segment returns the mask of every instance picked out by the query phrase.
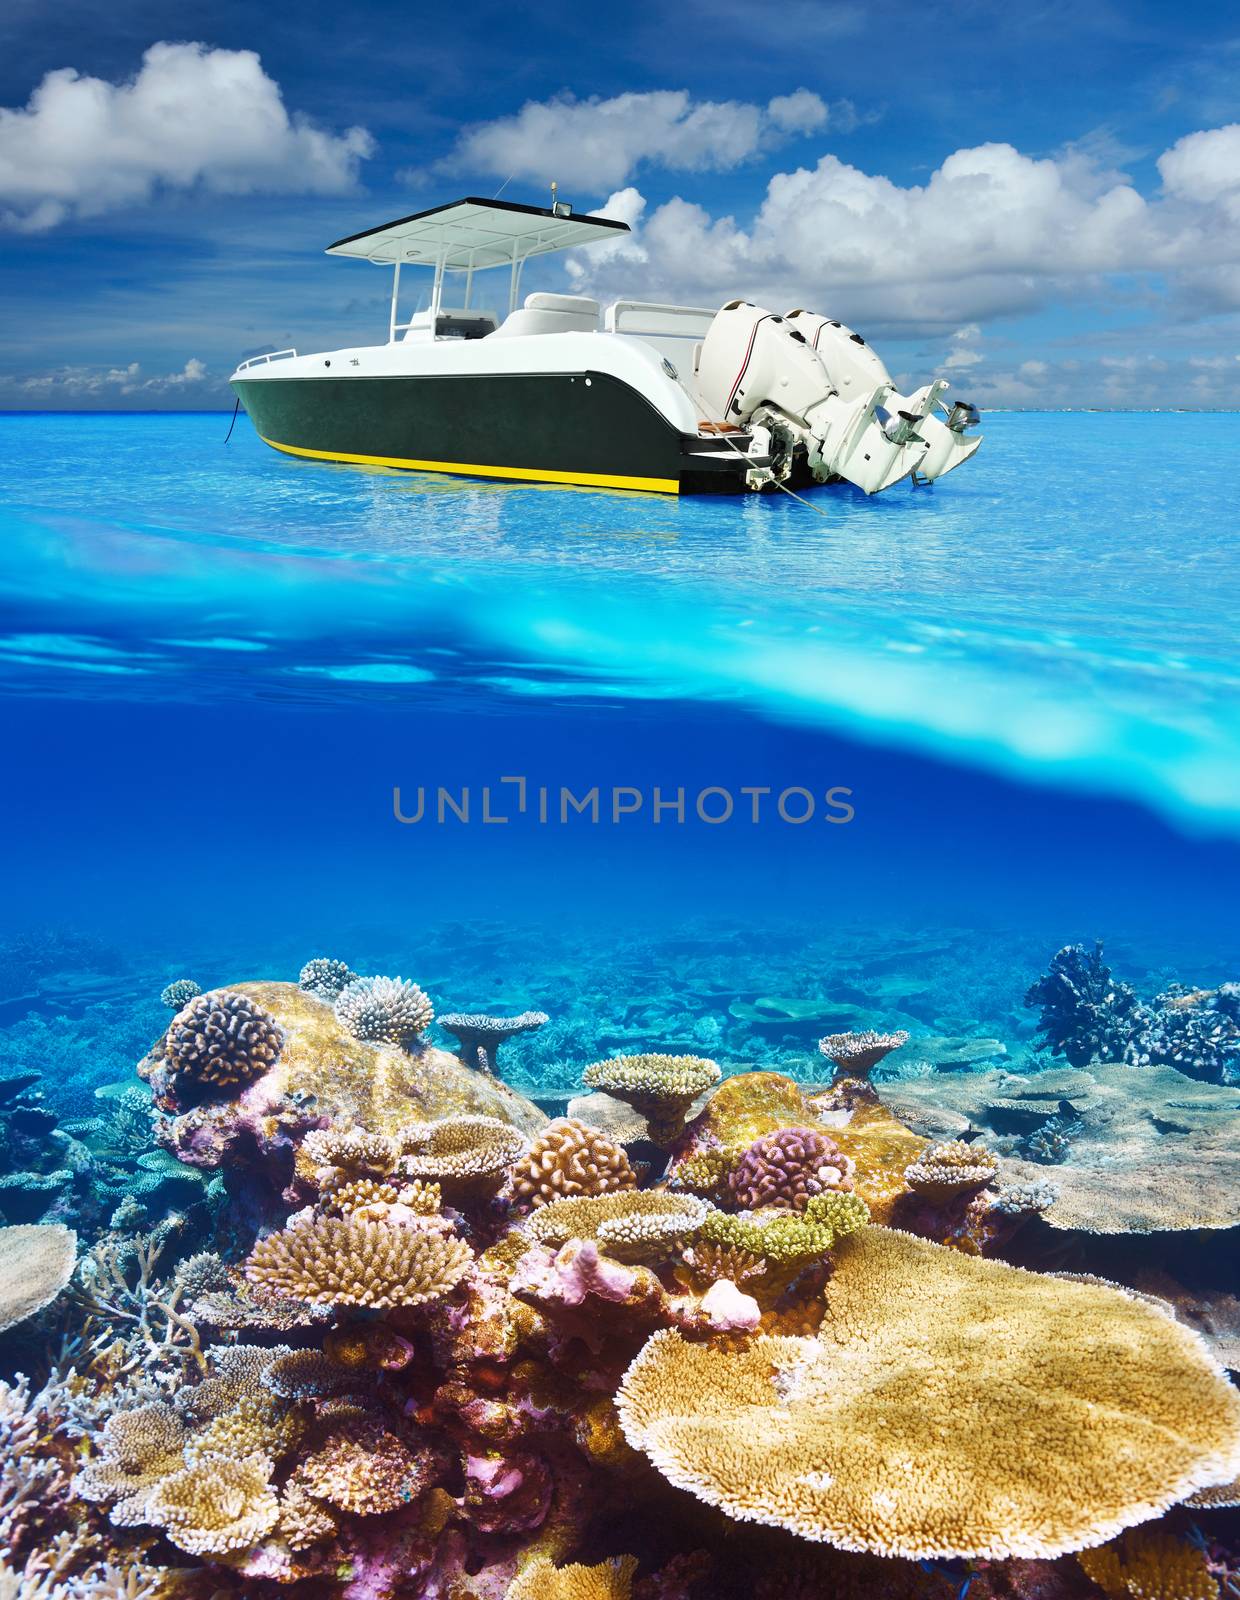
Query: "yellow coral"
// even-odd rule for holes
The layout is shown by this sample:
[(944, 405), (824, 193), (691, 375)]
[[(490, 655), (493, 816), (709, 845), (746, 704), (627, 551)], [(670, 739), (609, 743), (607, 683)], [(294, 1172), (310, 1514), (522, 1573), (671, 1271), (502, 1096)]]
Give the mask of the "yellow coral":
[(605, 1252), (619, 1259), (634, 1261), (653, 1259), (668, 1252), (669, 1248), (695, 1231), (704, 1221), (708, 1209), (704, 1201), (694, 1196), (663, 1191), (621, 1191), (602, 1195), (559, 1199), (534, 1212), (526, 1225), (530, 1233), (541, 1243), (556, 1250), (573, 1238), (595, 1241)]
[(350, 1128), (339, 1127), (313, 1130), (306, 1135), (302, 1145), (305, 1156), (320, 1169), (341, 1169), (347, 1176), (346, 1181), (362, 1176), (383, 1178), (393, 1171), (399, 1151), (395, 1142), (383, 1134), (356, 1127)]
[(870, 1216), (865, 1202), (857, 1195), (842, 1191), (829, 1191), (810, 1198), (803, 1213), (769, 1213), (762, 1216), (729, 1215), (714, 1210), (705, 1217), (698, 1235), (702, 1244), (741, 1250), (774, 1266), (792, 1270), (825, 1257), (839, 1239), (865, 1226)]
[(364, 1215), (373, 1220), (382, 1220), (390, 1206), (398, 1202), (400, 1192), (392, 1184), (368, 1178), (351, 1180), (324, 1190), (324, 1209), (330, 1214), (344, 1216)]
[(145, 1521), (148, 1497), (163, 1479), (184, 1466), (184, 1449), (188, 1436), (184, 1420), (171, 1406), (159, 1401), (111, 1414), (97, 1439), (99, 1455), (80, 1470), (73, 1483), (74, 1492), (84, 1501), (112, 1503), (111, 1521), (118, 1526), (133, 1526)]
[(983, 1146), (955, 1140), (932, 1145), (904, 1170), (904, 1179), (912, 1190), (934, 1200), (940, 1200), (983, 1187), (992, 1181), (998, 1172), (998, 1159)]
[(164, 1479), (153, 1492), (147, 1504), (148, 1520), (163, 1528), (171, 1542), (192, 1555), (219, 1555), (250, 1548), (275, 1526), (280, 1508), (270, 1483), (272, 1462), (259, 1454), (242, 1457), (206, 1456)]
[(706, 1058), (657, 1054), (642, 1054), (617, 1057), (591, 1064), (582, 1074), (585, 1085), (625, 1101), (647, 1119), (652, 1140), (662, 1144), (670, 1143), (682, 1129), (688, 1109), (697, 1097), (720, 1082), (721, 1070), (716, 1062)]
[(1218, 1600), (1219, 1587), (1208, 1566), (1203, 1550), (1158, 1528), (1137, 1528), (1102, 1546), (1079, 1552), (1076, 1558), (1087, 1576), (1113, 1600)]
[(620, 1556), (591, 1567), (575, 1564), (558, 1568), (546, 1557), (537, 1558), (515, 1579), (506, 1592), (505, 1600), (631, 1600), (633, 1575), (638, 1562), (631, 1556)]
[(494, 1186), (525, 1152), (526, 1140), (516, 1129), (494, 1117), (462, 1115), (407, 1127), (398, 1135), (402, 1153), (398, 1169), (405, 1177), (437, 1180), (441, 1185), (451, 1184), (470, 1190)]
[(65, 1288), (73, 1274), (76, 1262), (77, 1235), (61, 1224), (24, 1224), (0, 1228), (0, 1332), (7, 1331), (49, 1305)]
[(624, 1150), (599, 1130), (573, 1118), (562, 1118), (550, 1124), (516, 1165), (512, 1179), (515, 1200), (539, 1207), (561, 1197), (586, 1196), (636, 1188), (637, 1180)]
[(279, 1502), (278, 1532), (293, 1551), (303, 1551), (332, 1537), (338, 1526), (336, 1517), (326, 1505), (312, 1496), (295, 1475), (285, 1487)]
[(444, 1297), (457, 1284), (472, 1260), (468, 1246), (460, 1239), (420, 1227), (395, 1227), (381, 1222), (328, 1218), (319, 1218), (267, 1236), (256, 1244), (245, 1266), (248, 1279), (276, 1292), (316, 1304), (369, 1306), (379, 1308), (416, 1305)]
[(429, 1455), (413, 1449), (376, 1421), (366, 1421), (332, 1433), (297, 1466), (296, 1478), (309, 1494), (339, 1510), (360, 1515), (371, 1515), (393, 1510), (415, 1498), (429, 1482)]
[(419, 1216), (434, 1216), (440, 1213), (442, 1206), (442, 1194), (441, 1187), (437, 1182), (415, 1179), (401, 1187), (398, 1197), (399, 1201)]
[(1112, 1536), (1240, 1468), (1240, 1399), (1197, 1337), (1153, 1308), (1107, 1289), (1045, 1277), (873, 1226), (843, 1239), (836, 1253), (822, 1332), (817, 1338), (760, 1336), (741, 1352), (726, 1354), (664, 1329), (654, 1334), (626, 1373), (617, 1403), (626, 1436), (674, 1484), (737, 1518), (769, 1523), (842, 1548), (901, 1557), (1051, 1557)]
[(669, 1180), (675, 1188), (687, 1190), (712, 1200), (720, 1199), (726, 1189), (727, 1177), (743, 1145), (707, 1147), (676, 1164), (668, 1174)]

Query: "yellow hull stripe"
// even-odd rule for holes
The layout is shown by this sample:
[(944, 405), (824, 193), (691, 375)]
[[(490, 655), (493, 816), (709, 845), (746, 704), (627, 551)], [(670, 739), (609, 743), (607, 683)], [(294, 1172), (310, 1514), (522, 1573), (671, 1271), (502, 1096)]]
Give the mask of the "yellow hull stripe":
[(522, 480), (599, 488), (678, 494), (679, 479), (564, 472), (541, 469), (495, 466), (400, 458), (354, 453), (326, 451), (284, 444), (259, 434), (264, 443), (279, 451), (302, 457), (344, 463), (503, 479)]

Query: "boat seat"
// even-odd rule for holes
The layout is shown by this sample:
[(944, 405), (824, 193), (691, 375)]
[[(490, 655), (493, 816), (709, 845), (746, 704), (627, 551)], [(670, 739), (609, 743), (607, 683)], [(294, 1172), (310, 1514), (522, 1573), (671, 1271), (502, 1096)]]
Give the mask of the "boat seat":
[(511, 313), (496, 331), (495, 337), (553, 333), (597, 331), (601, 305), (594, 299), (544, 292), (534, 292), (527, 296), (521, 309)]

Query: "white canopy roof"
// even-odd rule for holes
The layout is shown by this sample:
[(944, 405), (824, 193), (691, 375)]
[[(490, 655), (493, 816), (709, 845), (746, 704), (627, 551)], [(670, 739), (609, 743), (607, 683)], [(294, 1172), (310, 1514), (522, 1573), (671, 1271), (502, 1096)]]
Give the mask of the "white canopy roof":
[(562, 205), (555, 210), (471, 197), (390, 222), (333, 243), (325, 253), (368, 260), (380, 264), (442, 266), (447, 270), (475, 270), (504, 265), (562, 249), (586, 245), (631, 230), (623, 222), (588, 216), (560, 215), (569, 209)]

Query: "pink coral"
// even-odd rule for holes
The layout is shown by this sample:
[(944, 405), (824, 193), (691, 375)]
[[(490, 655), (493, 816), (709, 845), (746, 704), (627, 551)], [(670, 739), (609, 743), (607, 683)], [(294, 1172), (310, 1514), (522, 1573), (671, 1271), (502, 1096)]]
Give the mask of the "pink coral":
[(736, 1159), (728, 1175), (728, 1189), (735, 1204), (744, 1209), (774, 1206), (792, 1210), (803, 1210), (811, 1196), (830, 1190), (852, 1190), (852, 1162), (827, 1135), (813, 1128), (795, 1126), (776, 1130), (755, 1140)]
[(706, 1315), (710, 1328), (716, 1332), (737, 1331), (752, 1332), (760, 1322), (761, 1312), (758, 1302), (727, 1279), (720, 1279), (713, 1283), (701, 1300), (700, 1309)]

